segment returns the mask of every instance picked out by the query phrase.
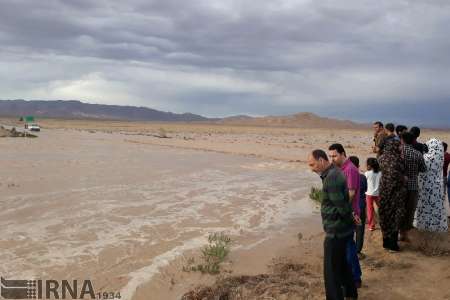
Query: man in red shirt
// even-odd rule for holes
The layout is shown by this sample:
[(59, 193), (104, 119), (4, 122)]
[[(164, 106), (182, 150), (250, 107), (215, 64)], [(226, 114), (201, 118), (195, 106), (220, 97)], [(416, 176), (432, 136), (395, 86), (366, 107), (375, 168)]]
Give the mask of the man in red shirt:
[[(352, 204), (352, 208), (356, 225), (361, 226), (359, 201), (360, 195), (360, 178), (359, 171), (347, 157), (344, 147), (340, 144), (331, 144), (329, 148), (329, 156), (336, 167), (340, 168), (343, 174), (345, 175), (348, 188), (350, 204)], [(355, 241), (353, 238), (348, 240), (347, 247), (347, 259), (348, 263), (351, 267), (353, 277), (356, 287), (361, 287), (361, 281), (362, 274), (356, 247)]]

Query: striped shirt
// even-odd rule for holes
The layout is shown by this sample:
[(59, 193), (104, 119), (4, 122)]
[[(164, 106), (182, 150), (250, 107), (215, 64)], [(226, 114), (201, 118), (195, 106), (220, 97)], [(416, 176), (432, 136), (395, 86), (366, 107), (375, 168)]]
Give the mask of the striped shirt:
[(342, 172), (335, 166), (331, 165), (321, 176), (323, 182), (323, 186), (321, 196), (321, 213), (323, 226), (324, 230), (328, 236), (342, 238), (353, 234), (353, 224), (352, 207), (349, 201), (349, 197), (346, 179)]

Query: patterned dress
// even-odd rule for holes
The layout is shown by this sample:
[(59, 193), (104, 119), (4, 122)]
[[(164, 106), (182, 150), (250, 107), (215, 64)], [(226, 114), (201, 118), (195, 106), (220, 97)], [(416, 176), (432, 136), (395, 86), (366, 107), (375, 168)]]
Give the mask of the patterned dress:
[(446, 212), (444, 204), (445, 199), (443, 181), (443, 175), (444, 153), (442, 141), (435, 139), (431, 139), (426, 143), (429, 149), (428, 153), (424, 154), (424, 158), (427, 169), (427, 171), (419, 175), (419, 192), (418, 203), (416, 213), (416, 227), (421, 230), (433, 232), (446, 232), (448, 229), (448, 225)]
[(402, 219), (405, 213), (405, 208), (404, 203), (407, 191), (405, 177), (405, 168), (403, 160), (401, 156), (400, 142), (396, 140), (392, 140), (385, 145), (384, 152), (379, 158), (379, 162), (381, 170), (380, 191), (380, 205), (379, 209), (380, 225), (384, 238), (397, 239), (397, 234), (400, 220)]

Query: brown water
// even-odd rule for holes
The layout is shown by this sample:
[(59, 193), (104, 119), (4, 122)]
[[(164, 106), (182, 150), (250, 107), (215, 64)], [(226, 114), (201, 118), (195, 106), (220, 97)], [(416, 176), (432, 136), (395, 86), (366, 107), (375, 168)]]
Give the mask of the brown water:
[[(186, 251), (198, 248), (205, 244), (209, 233), (223, 231), (238, 237), (241, 244), (234, 246), (250, 248), (275, 234), (292, 220), (310, 216), (314, 206), (306, 197), (311, 185), (317, 184), (316, 176), (301, 170), (291, 164), (209, 152), (174, 149), (126, 142), (125, 136), (118, 134), (92, 133), (68, 130), (44, 130), (37, 139), (0, 138), (0, 244), (1, 248), (0, 273), (4, 278), (19, 279), (43, 278), (50, 279), (92, 279), (97, 291), (121, 291), (123, 299), (130, 299), (138, 286), (151, 280), (161, 269)], [(246, 242), (246, 235), (259, 236), (260, 240), (250, 239)]]

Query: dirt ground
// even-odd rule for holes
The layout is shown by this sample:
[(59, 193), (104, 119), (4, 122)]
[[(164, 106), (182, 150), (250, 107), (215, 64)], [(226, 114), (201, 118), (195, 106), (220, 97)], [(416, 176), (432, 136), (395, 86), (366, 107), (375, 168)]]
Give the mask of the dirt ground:
[[(373, 232), (368, 232), (360, 262), (362, 267), (363, 277), (363, 285), (359, 290), (359, 299), (377, 300), (384, 299), (400, 300), (405, 299), (450, 299), (450, 291), (447, 287), (450, 279), (450, 234), (433, 236), (415, 231), (412, 235), (412, 243), (401, 243), (402, 252), (392, 253), (383, 249), (381, 243), (381, 232), (378, 230)], [(227, 277), (219, 279), (213, 284), (208, 286), (199, 286), (183, 295), (182, 300), (254, 299), (325, 299), (322, 272), (322, 246), (323, 236), (317, 235), (300, 243), (293, 247), (282, 257), (275, 258), (271, 264), (268, 273), (251, 276), (240, 275)], [(313, 251), (304, 249), (315, 249)]]

